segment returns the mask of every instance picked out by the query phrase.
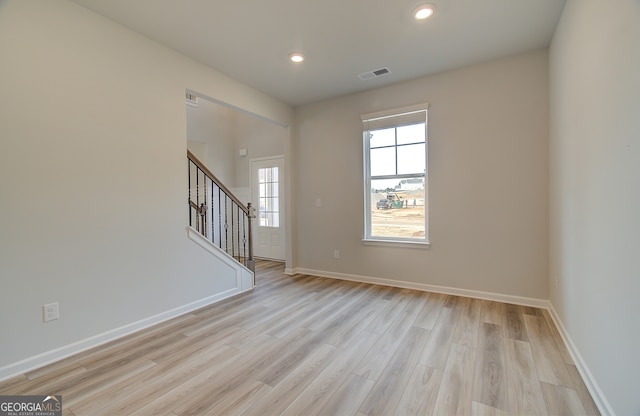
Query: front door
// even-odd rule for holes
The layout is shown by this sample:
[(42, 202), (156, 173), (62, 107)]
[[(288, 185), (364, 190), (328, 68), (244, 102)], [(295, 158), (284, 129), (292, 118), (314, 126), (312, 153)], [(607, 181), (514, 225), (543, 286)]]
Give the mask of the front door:
[(253, 222), (254, 226), (254, 251), (255, 257), (285, 261), (285, 251), (284, 182), (284, 158), (280, 157), (255, 159), (251, 161), (251, 183), (252, 203), (256, 210), (256, 218)]

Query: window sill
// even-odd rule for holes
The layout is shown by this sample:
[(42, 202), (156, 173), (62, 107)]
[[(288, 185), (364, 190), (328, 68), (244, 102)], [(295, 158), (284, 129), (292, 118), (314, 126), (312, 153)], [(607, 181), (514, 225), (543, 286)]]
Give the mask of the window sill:
[(361, 239), (364, 245), (378, 246), (397, 247), (402, 247), (420, 249), (426, 249), (430, 247), (430, 242), (424, 241), (414, 241), (398, 240), (376, 239)]

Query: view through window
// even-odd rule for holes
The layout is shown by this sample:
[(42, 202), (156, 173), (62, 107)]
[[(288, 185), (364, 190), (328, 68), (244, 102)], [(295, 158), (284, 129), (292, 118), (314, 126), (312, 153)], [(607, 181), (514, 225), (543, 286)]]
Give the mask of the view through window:
[(262, 168), (258, 169), (259, 206), (258, 210), (259, 218), (259, 225), (267, 227), (279, 227), (279, 196), (278, 167), (270, 167), (268, 168)]
[(412, 108), (386, 113), (363, 116), (363, 128), (365, 167), (365, 240), (382, 240), (412, 242), (428, 242), (427, 202), (427, 129), (426, 104), (417, 109)]

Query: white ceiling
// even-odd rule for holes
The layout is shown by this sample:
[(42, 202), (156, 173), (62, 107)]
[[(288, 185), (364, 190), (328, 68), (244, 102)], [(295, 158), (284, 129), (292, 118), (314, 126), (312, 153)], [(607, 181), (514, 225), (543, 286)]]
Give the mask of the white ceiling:
[[(410, 79), (548, 46), (566, 0), (425, 0), (436, 5), (436, 13), (431, 19), (419, 22), (412, 19), (411, 12), (422, 1), (414, 0), (72, 0), (78, 3), (286, 103), (295, 106)], [(360, 80), (356, 75), (384, 67), (389, 67), (391, 74), (365, 81)], [(288, 53), (301, 50), (307, 58), (302, 64), (288, 62)]]

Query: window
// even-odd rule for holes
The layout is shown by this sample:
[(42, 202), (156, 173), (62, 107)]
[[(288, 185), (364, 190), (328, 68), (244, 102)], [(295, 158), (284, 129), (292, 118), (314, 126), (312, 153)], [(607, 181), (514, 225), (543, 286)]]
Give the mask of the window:
[(258, 169), (259, 209), (258, 207), (259, 225), (265, 227), (279, 227), (279, 196), (278, 167), (262, 168)]
[(427, 103), (416, 106), (362, 116), (363, 124), (365, 207), (365, 230), (364, 241), (428, 244), (427, 145)]

